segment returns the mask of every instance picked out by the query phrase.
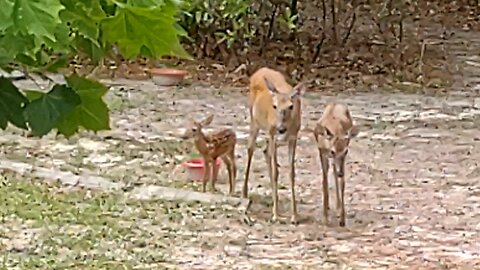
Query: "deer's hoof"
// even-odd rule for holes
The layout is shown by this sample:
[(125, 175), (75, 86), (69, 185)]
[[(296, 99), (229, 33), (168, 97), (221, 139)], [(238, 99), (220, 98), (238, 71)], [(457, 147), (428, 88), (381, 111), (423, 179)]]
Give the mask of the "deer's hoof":
[(324, 218), (323, 222), (324, 226), (328, 227), (329, 225), (328, 218), (324, 217)]
[(294, 225), (298, 225), (299, 224), (298, 217), (297, 215), (292, 215), (290, 221), (290, 223)]
[(272, 215), (270, 219), (269, 218), (269, 222), (273, 224), (273, 223), (277, 223), (279, 220), (278, 216), (276, 215)]

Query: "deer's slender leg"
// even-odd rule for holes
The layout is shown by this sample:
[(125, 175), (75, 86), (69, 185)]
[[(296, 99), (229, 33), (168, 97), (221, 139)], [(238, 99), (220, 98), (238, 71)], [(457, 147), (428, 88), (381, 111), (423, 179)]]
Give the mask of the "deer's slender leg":
[(298, 222), (297, 209), (296, 203), (295, 188), (295, 157), (297, 140), (295, 139), (289, 139), (288, 150), (289, 165), (290, 173), (291, 195), (291, 223), (297, 224), (296, 223)]
[(211, 161), (208, 159), (204, 159), (204, 176), (202, 186), (202, 191), (205, 192), (206, 192), (206, 185), (208, 180), (209, 180), (211, 173)]
[(323, 178), (322, 179), (323, 199), (323, 214), (324, 224), (328, 226), (328, 219), (329, 199), (328, 178), (328, 173), (329, 167), (328, 158), (327, 158), (325, 153), (323, 153), (323, 150), (319, 149), (319, 154), (322, 167), (322, 174)]
[(340, 201), (341, 204), (340, 209), (340, 216), (339, 225), (342, 227), (344, 227), (346, 222), (345, 217), (345, 202), (344, 198), (345, 186), (344, 172), (345, 160), (345, 156), (343, 156), (339, 166), (341, 166), (340, 170), (342, 173), (343, 174), (339, 177)]
[(256, 146), (256, 141), (259, 131), (259, 129), (256, 124), (252, 120), (250, 124), (250, 133), (248, 142), (247, 159), (247, 163), (244, 182), (242, 195), (243, 193), (243, 198), (247, 198), (248, 196), (248, 183), (250, 174), (251, 164), (252, 159)]
[(231, 187), (231, 194), (234, 194), (235, 192), (236, 183), (237, 169), (235, 157), (235, 143), (232, 147), (231, 151), (228, 153), (228, 157), (231, 163), (232, 174)]
[(279, 216), (278, 213), (278, 172), (277, 153), (277, 149), (276, 140), (273, 132), (270, 132), (270, 135), (268, 143), (268, 152), (270, 163), (269, 169), (271, 172), (272, 199), (273, 203), (272, 212), (272, 222), (276, 222)]
[(215, 192), (217, 191), (215, 185), (218, 177), (219, 167), (217, 165), (217, 159), (213, 159), (212, 163), (211, 164), (213, 174), (212, 176), (211, 187), (213, 192)]
[(341, 198), (339, 182), (339, 178), (337, 174), (337, 168), (335, 163), (334, 162), (333, 167), (335, 184), (336, 198), (336, 202), (337, 210), (340, 210), (341, 206)]
[(223, 156), (222, 159), (226, 166), (227, 166), (229, 182), (229, 194), (233, 194), (234, 193), (234, 189), (233, 168), (232, 168), (233, 166), (232, 161), (227, 156)]
[(267, 167), (267, 170), (269, 179), (273, 178), (272, 177), (272, 172), (270, 162), (271, 164), (271, 156), (269, 152), (269, 145), (268, 140), (266, 146), (265, 144), (265, 149), (263, 151)]

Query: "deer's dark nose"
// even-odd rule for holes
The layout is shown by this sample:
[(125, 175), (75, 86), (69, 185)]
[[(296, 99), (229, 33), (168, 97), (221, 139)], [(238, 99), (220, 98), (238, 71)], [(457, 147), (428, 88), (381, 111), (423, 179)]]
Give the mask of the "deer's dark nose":
[(282, 127), (278, 128), (278, 133), (280, 134), (284, 134), (285, 133), (287, 129), (285, 127)]

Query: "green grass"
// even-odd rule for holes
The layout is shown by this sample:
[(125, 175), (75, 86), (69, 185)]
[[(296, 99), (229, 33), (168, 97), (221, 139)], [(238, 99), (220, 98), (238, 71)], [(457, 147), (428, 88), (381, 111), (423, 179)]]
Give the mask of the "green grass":
[[(127, 201), (122, 194), (109, 194), (78, 189), (67, 191), (61, 187), (33, 181), (19, 180), (14, 177), (0, 177), (0, 269), (144, 269), (148, 268), (163, 269), (162, 264), (167, 262), (169, 246), (174, 242), (180, 240), (176, 234), (180, 222), (185, 216), (177, 204), (153, 202), (146, 203)], [(156, 234), (148, 229), (155, 228)]]

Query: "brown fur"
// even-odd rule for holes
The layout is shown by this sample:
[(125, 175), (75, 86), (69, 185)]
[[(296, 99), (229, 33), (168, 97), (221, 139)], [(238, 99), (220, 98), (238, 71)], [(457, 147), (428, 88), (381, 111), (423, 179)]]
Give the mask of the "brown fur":
[(205, 135), (202, 131), (202, 127), (209, 125), (213, 119), (213, 115), (211, 115), (200, 123), (193, 120), (191, 120), (182, 138), (188, 139), (193, 137), (195, 146), (204, 159), (205, 169), (203, 184), (203, 192), (206, 192), (206, 184), (210, 177), (211, 180), (212, 190), (216, 192), (215, 184), (217, 179), (218, 173), (217, 167), (215, 163), (217, 158), (221, 158), (227, 167), (229, 178), (229, 193), (233, 194), (235, 189), (236, 171), (235, 155), (236, 135), (234, 131), (230, 129), (221, 130), (209, 135)]
[(344, 172), (344, 167), (350, 140), (358, 134), (358, 128), (354, 126), (352, 118), (346, 105), (335, 103), (331, 103), (326, 105), (325, 109), (321, 117), (318, 121), (313, 131), (319, 152), (322, 167), (323, 179), (322, 183), (323, 189), (323, 216), (325, 224), (328, 224), (328, 210), (329, 206), (328, 191), (328, 181), (329, 159), (334, 161), (333, 165), (336, 187), (337, 210), (340, 210), (340, 226), (345, 226), (345, 212), (344, 191), (345, 187)]
[(247, 165), (243, 190), (243, 197), (248, 197), (248, 185), (251, 163), (254, 151), (256, 147), (256, 139), (260, 130), (264, 130), (268, 135), (267, 147), (264, 151), (269, 176), (271, 181), (273, 206), (272, 211), (272, 221), (278, 220), (278, 201), (277, 188), (278, 176), (277, 153), (277, 141), (288, 142), (291, 190), (291, 205), (292, 211), (291, 222), (297, 223), (297, 216), (294, 185), (295, 173), (294, 163), (296, 146), (298, 133), (301, 125), (301, 96), (305, 90), (303, 83), (293, 87), (287, 83), (284, 76), (277, 71), (265, 67), (257, 70), (250, 78), (249, 92), (250, 132), (248, 147)]

